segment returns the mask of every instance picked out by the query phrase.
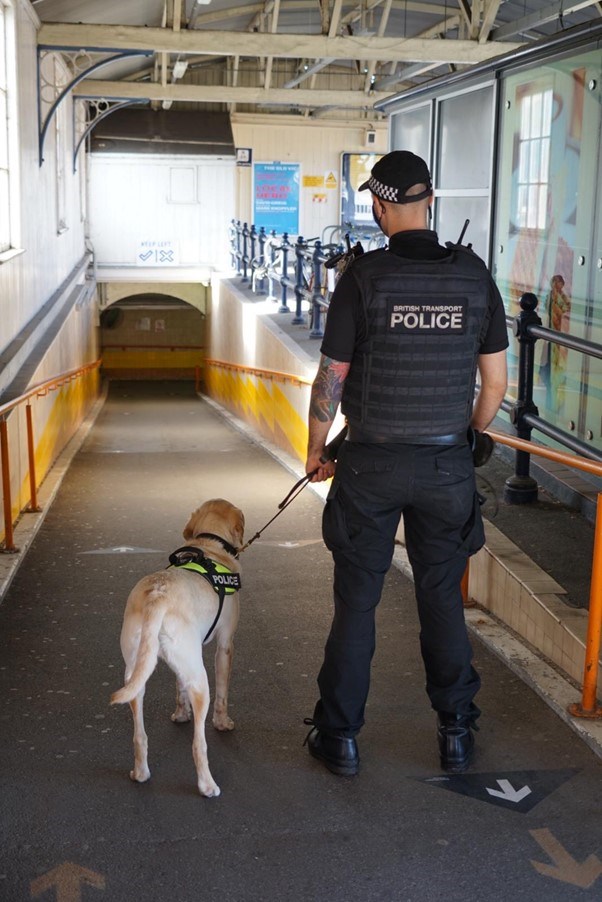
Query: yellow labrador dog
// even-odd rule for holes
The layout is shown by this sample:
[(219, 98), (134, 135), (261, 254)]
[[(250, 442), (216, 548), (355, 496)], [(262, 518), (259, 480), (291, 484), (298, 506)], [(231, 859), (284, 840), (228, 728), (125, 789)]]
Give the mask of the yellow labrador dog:
[(189, 721), (194, 714), (193, 754), (200, 794), (209, 797), (218, 796), (220, 791), (209, 770), (205, 732), (205, 722), (210, 703), (208, 679), (202, 656), (202, 645), (215, 636), (217, 643), (215, 662), (215, 693), (213, 726), (222, 731), (233, 730), (234, 724), (228, 715), (228, 691), (233, 652), (233, 638), (239, 617), (240, 566), (237, 557), (243, 542), (244, 514), (227, 500), (215, 499), (206, 502), (192, 514), (183, 532), (187, 545), (170, 555), (171, 567), (142, 578), (132, 590), (126, 604), (120, 642), (125, 664), (125, 685), (111, 696), (111, 704), (130, 702), (134, 722), (134, 767), (129, 776), (138, 783), (150, 779), (147, 756), (148, 742), (143, 719), (143, 701), (146, 683), (161, 657), (176, 674), (176, 707), (171, 719), (175, 722)]

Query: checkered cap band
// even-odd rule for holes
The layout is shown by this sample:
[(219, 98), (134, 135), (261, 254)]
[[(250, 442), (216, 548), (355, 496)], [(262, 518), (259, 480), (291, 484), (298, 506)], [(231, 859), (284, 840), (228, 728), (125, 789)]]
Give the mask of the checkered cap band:
[(400, 193), (398, 189), (385, 185), (377, 179), (371, 176), (368, 182), (368, 186), (371, 191), (379, 197), (384, 200), (390, 201), (395, 203), (399, 203), (399, 195)]

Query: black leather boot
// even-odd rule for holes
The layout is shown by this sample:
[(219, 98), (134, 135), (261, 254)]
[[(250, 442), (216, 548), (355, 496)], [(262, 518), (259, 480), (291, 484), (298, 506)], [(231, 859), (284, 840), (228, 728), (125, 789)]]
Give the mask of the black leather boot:
[(309, 718), (304, 722), (312, 727), (305, 740), (311, 756), (323, 762), (327, 769), (331, 772), (338, 775), (349, 776), (357, 774), (359, 767), (359, 754), (355, 738), (343, 737), (325, 733), (318, 729)]
[(438, 712), (438, 728), (437, 732), (442, 769), (449, 773), (462, 773), (468, 768), (473, 754), (474, 742), (472, 730), (477, 728), (474, 723), (475, 716)]

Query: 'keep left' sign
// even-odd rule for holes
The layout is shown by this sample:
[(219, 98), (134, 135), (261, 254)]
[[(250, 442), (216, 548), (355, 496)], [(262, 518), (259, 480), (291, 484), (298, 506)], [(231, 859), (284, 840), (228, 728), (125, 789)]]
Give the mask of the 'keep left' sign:
[(162, 240), (144, 239), (139, 242), (136, 255), (136, 265), (145, 267), (154, 266), (162, 267), (178, 265), (177, 243), (171, 240)]

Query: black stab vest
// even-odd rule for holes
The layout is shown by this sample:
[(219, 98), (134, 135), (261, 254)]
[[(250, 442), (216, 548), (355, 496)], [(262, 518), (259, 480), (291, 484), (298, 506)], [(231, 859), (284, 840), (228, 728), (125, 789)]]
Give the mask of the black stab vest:
[(341, 408), (350, 425), (365, 433), (407, 442), (428, 443), (429, 438), (465, 433), (469, 423), (474, 397), (477, 358), (488, 324), (490, 275), (483, 261), (468, 248), (452, 246), (447, 257), (433, 261), (412, 261), (385, 250), (375, 251), (357, 259), (350, 270), (359, 284), (367, 330), (367, 339), (356, 347), (350, 370), (344, 385)]

